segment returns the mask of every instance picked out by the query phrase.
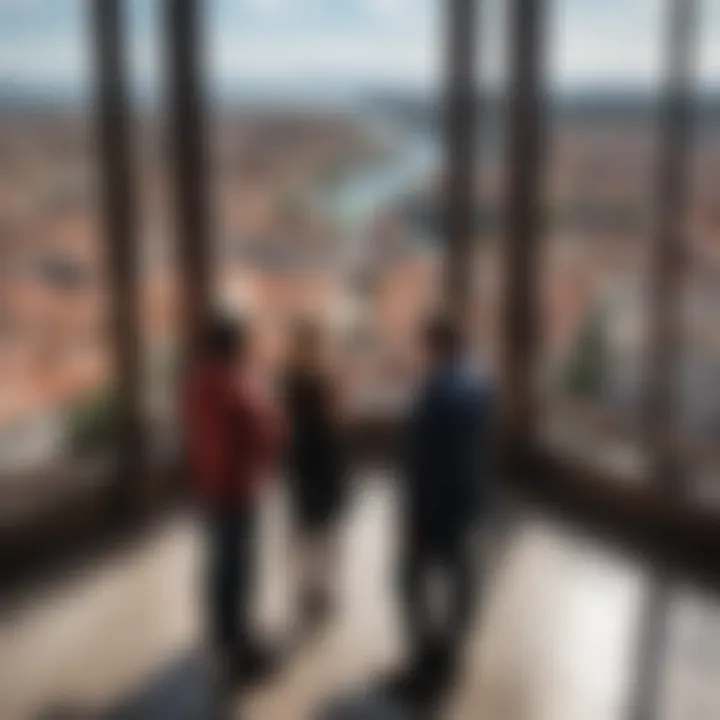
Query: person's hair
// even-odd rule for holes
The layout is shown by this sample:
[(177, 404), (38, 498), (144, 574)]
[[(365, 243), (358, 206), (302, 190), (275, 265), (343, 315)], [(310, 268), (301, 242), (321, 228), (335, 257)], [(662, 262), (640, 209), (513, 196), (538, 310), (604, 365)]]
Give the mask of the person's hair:
[(201, 355), (210, 360), (221, 362), (229, 362), (242, 359), (246, 352), (249, 338), (249, 328), (246, 322), (225, 316), (217, 316), (210, 319), (201, 336), (200, 349)]
[(462, 350), (462, 333), (458, 323), (448, 316), (435, 314), (425, 320), (422, 331), (422, 336), (425, 347), (435, 356), (444, 360), (449, 360), (458, 356)]
[(323, 328), (319, 322), (309, 318), (302, 318), (294, 320), (290, 330), (292, 346), (295, 351), (299, 351), (316, 350), (322, 343), (324, 336)]

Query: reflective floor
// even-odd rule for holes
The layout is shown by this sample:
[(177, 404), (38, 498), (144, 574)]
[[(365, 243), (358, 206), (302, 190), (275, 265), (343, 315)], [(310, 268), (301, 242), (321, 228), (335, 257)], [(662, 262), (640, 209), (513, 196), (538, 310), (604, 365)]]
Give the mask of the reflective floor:
[[(180, 517), (167, 521), (150, 536), (36, 594), (4, 608), (0, 620), (0, 718), (210, 718), (210, 677), (201, 647), (200, 581), (202, 577), (202, 537), (194, 520)], [(482, 571), (486, 597), (470, 643), (467, 670), (440, 715), (445, 718), (493, 718), (499, 720), (612, 720), (629, 717), (636, 669), (638, 625), (648, 586), (641, 565), (611, 553), (572, 532), (524, 514), (514, 518), (504, 543), (486, 542)], [(341, 541), (344, 560), (339, 579), (342, 598), (340, 617), (327, 629), (296, 649), (280, 675), (268, 686), (232, 699), (237, 718), (278, 720), (323, 717), (336, 698), (353, 697), (403, 656), (393, 595), (394, 515), (392, 483), (378, 476), (365, 482)], [(720, 607), (713, 599), (675, 587), (667, 605), (667, 653), (661, 668), (658, 718), (665, 720), (716, 720), (720, 715)], [(276, 639), (291, 636), (292, 545), (288, 541), (282, 501), (269, 502), (263, 525), (261, 588), (257, 612), (264, 629)]]

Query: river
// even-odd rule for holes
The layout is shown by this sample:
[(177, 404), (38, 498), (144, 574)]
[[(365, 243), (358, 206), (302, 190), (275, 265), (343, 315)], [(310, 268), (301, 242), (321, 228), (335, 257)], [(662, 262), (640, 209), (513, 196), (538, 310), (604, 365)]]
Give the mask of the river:
[(338, 183), (322, 192), (322, 207), (333, 216), (340, 226), (343, 241), (342, 264), (348, 270), (362, 266), (365, 250), (368, 246), (366, 234), (377, 214), (407, 196), (410, 192), (423, 186), (436, 170), (439, 158), (439, 142), (429, 131), (410, 130), (377, 118), (368, 119), (368, 131), (378, 138), (381, 144), (392, 148), (388, 156), (347, 174)]

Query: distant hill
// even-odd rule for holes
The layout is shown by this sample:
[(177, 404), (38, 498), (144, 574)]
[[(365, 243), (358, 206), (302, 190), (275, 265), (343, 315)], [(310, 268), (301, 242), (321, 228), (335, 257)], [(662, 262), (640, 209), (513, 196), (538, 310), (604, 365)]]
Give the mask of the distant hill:
[(80, 89), (61, 86), (47, 86), (37, 85), (29, 86), (11, 81), (0, 79), (0, 109), (3, 113), (14, 112), (43, 111), (70, 111), (75, 110), (86, 105), (89, 100), (88, 94)]
[[(238, 108), (270, 107), (275, 109), (306, 107), (354, 109), (367, 109), (420, 125), (437, 122), (441, 105), (439, 97), (433, 93), (391, 88), (371, 88), (340, 83), (316, 83), (308, 80), (300, 83), (209, 83), (205, 91), (213, 107)], [(646, 91), (607, 88), (598, 90), (551, 93), (548, 97), (548, 109), (553, 115), (568, 119), (603, 121), (647, 121), (657, 116), (658, 95)], [(25, 85), (0, 77), (0, 111), (68, 111), (86, 106), (92, 101), (92, 84), (85, 87)], [(695, 93), (696, 118), (702, 123), (720, 122), (720, 91)], [(480, 109), (491, 117), (499, 116), (507, 99), (503, 94), (477, 96)], [(134, 103), (162, 102), (162, 89), (134, 84), (131, 88)]]
[[(632, 122), (653, 120), (657, 115), (659, 108), (659, 96), (650, 92), (606, 89), (589, 92), (571, 92), (548, 94), (547, 109), (553, 116), (568, 119), (609, 122), (614, 121)], [(417, 124), (437, 122), (442, 105), (438, 97), (392, 91), (383, 91), (368, 96), (366, 102), (376, 109)], [(694, 98), (695, 118), (702, 123), (720, 121), (720, 92), (710, 93), (697, 92)], [(478, 109), (481, 113), (489, 114), (491, 119), (500, 115), (506, 103), (506, 95), (494, 94), (477, 97)]]

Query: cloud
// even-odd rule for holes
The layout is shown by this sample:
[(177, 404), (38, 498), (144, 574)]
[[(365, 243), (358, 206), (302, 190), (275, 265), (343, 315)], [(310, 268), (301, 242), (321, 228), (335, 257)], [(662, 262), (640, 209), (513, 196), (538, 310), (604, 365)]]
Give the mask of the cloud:
[(245, 0), (245, 4), (250, 11), (262, 14), (267, 14), (271, 15), (279, 13), (287, 8), (287, 4), (286, 0)]
[(665, 34), (662, 26), (665, 4), (651, 0), (605, 0), (601, 2), (594, 0), (558, 0), (550, 27), (550, 55), (551, 77), (561, 84), (581, 84), (587, 82), (612, 83), (651, 83), (656, 81), (661, 71), (661, 51)]
[(37, 8), (45, 2), (45, 0), (0, 0), (0, 11), (5, 10), (25, 10), (29, 9), (32, 10)]
[(370, 14), (385, 18), (395, 19), (405, 17), (410, 17), (413, 7), (418, 7), (424, 4), (421, 0), (417, 0), (413, 3), (410, 3), (406, 0), (360, 0), (360, 3), (364, 10)]
[(323, 38), (321, 42), (312, 38), (285, 39), (280, 46), (270, 45), (266, 42), (249, 40), (241, 43), (228, 43), (215, 44), (211, 60), (213, 77), (226, 81), (263, 78), (275, 80), (302, 79), (316, 80), (326, 78), (338, 80), (346, 78), (349, 82), (372, 79), (395, 82), (425, 82), (433, 79), (440, 66), (433, 45), (422, 42), (389, 43), (386, 38), (373, 38), (359, 34)]
[(90, 69), (89, 59), (86, 54), (87, 47), (61, 39), (39, 43), (28, 43), (21, 40), (10, 43), (6, 41), (0, 43), (0, 78), (5, 81), (9, 80), (15, 83), (30, 84), (80, 85), (87, 82)]
[[(211, 59), (210, 78), (226, 80), (302, 77), (325, 77), (415, 83), (438, 78), (442, 72), (442, 9), (448, 0), (207, 0), (208, 51)], [(661, 74), (666, 4), (655, 0), (554, 0), (549, 36), (551, 76), (554, 83), (569, 86), (600, 82), (654, 82)], [(0, 0), (0, 78), (14, 78), (24, 82), (82, 82), (89, 72), (87, 25), (83, 20), (85, 0)], [(704, 82), (720, 83), (720, 43), (714, 42), (720, 29), (720, 4), (707, 2), (703, 19), (699, 77)], [(142, 49), (132, 45), (135, 74), (158, 75), (162, 45), (161, 28), (148, 21), (147, 13), (140, 13), (139, 27), (133, 22), (133, 37), (142, 39)], [(480, 43), (485, 58), (482, 64), (486, 69), (494, 59), (505, 57), (504, 31), (498, 26), (492, 31), (493, 37)], [(151, 0), (135, 0), (135, 4), (142, 7)]]

